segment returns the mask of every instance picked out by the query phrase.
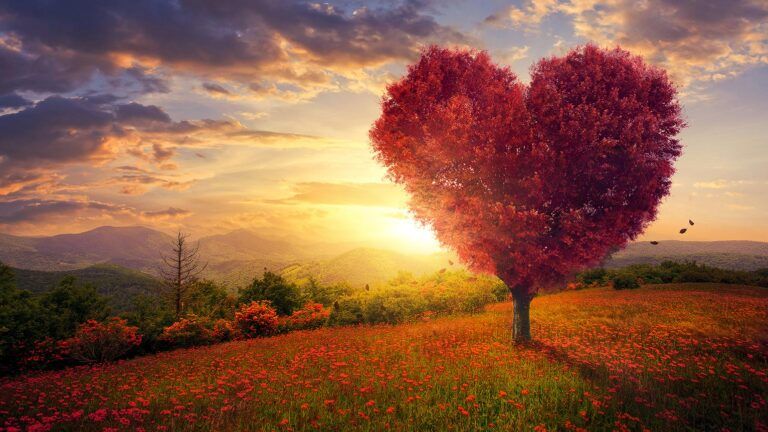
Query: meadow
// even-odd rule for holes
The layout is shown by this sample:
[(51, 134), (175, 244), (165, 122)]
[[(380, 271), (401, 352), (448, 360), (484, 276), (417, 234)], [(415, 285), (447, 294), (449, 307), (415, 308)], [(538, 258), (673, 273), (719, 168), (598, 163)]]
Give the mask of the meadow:
[(666, 284), (619, 291), (608, 288), (583, 289), (536, 297), (531, 305), (533, 345), (510, 344), (511, 303), (492, 304), (482, 314), (421, 319), (405, 324), (326, 328), (168, 352), (102, 365), (76, 367), (0, 379), (0, 428), (7, 431), (81, 430), (88, 431), (145, 430), (246, 431), (447, 430), (616, 430), (621, 431), (768, 430), (768, 290), (756, 287), (712, 284)]

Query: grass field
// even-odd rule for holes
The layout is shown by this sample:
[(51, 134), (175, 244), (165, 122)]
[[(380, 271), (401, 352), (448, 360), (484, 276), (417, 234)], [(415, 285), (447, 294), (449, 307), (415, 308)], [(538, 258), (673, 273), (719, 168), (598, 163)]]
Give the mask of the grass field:
[(332, 431), (355, 430), (539, 430), (768, 430), (768, 289), (722, 285), (686, 284), (643, 287), (637, 290), (588, 289), (538, 297), (532, 303), (532, 328), (536, 344), (523, 347), (510, 345), (511, 303), (497, 304), (480, 315), (444, 318), (398, 326), (332, 328), (165, 353), (102, 366), (74, 368), (0, 380), (0, 425), (7, 430), (313, 430)]

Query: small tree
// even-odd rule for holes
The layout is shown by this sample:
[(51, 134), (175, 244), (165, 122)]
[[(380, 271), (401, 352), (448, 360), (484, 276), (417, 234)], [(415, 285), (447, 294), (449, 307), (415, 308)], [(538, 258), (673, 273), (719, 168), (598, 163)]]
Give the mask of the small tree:
[(181, 316), (184, 306), (184, 301), (190, 288), (198, 279), (207, 266), (207, 263), (201, 265), (199, 257), (199, 242), (194, 245), (190, 245), (188, 239), (189, 235), (179, 232), (171, 245), (171, 253), (161, 255), (163, 265), (159, 270), (177, 318)]
[(279, 315), (290, 315), (297, 308), (301, 306), (300, 295), (298, 287), (294, 284), (286, 280), (279, 274), (268, 271), (265, 268), (262, 278), (255, 278), (251, 285), (240, 291), (239, 303), (249, 303), (255, 301), (268, 301)]
[(207, 280), (203, 280), (194, 283), (189, 291), (187, 312), (212, 319), (223, 318), (232, 318), (236, 304), (236, 298), (229, 294), (225, 288), (213, 281)]
[(74, 276), (65, 276), (57, 286), (43, 294), (40, 298), (41, 314), (41, 321), (46, 325), (46, 336), (56, 340), (71, 337), (79, 325), (89, 320), (100, 321), (106, 319), (110, 312), (107, 298), (99, 294), (95, 287), (89, 284), (79, 285)]
[(35, 342), (43, 338), (47, 330), (45, 324), (40, 318), (44, 316), (40, 310), (39, 304), (29, 291), (19, 289), (16, 285), (12, 269), (0, 262), (0, 373), (4, 372), (17, 366), (19, 361), (29, 349), (33, 347)]
[(674, 87), (662, 71), (619, 49), (605, 50), (588, 44), (561, 56), (542, 60), (531, 69), (531, 84), (526, 88), (509, 68), (495, 66), (486, 52), (429, 48), (403, 79), (390, 85), (382, 103), (382, 113), (370, 132), (374, 152), (393, 180), (403, 185), (411, 197), (409, 207), (420, 222), (431, 225), (440, 241), (453, 249), (472, 270), (495, 274), (506, 283), (514, 299), (513, 338), (522, 342), (530, 339), (529, 306), (538, 288), (554, 283), (575, 270), (600, 261), (608, 252), (637, 237), (655, 217), (660, 199), (669, 193), (674, 160), (682, 153), (676, 135), (684, 125)]

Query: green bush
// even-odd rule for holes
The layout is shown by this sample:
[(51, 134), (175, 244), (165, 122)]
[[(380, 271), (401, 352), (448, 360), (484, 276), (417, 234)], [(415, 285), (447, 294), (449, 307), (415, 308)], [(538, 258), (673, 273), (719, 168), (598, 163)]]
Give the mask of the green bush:
[(425, 315), (444, 315), (458, 313), (475, 313), (481, 311), (486, 304), (506, 299), (508, 295), (507, 287), (496, 278), (488, 276), (476, 276), (464, 271), (438, 273), (418, 279), (407, 273), (402, 273), (382, 286), (361, 290), (340, 298), (333, 304), (329, 321), (330, 325), (369, 324), (381, 323), (394, 324), (410, 321)]
[(613, 288), (617, 290), (626, 289), (633, 289), (641, 287), (636, 277), (630, 273), (618, 273), (613, 276), (611, 281)]
[(293, 283), (288, 281), (278, 274), (269, 271), (265, 271), (261, 279), (255, 277), (251, 285), (240, 291), (238, 300), (240, 304), (249, 304), (255, 301), (268, 301), (279, 315), (289, 315), (296, 309), (300, 308), (302, 305), (299, 288)]
[(589, 269), (582, 272), (578, 274), (576, 278), (579, 283), (585, 287), (594, 286), (601, 286), (606, 284), (608, 280), (608, 272), (604, 268), (600, 267), (600, 268)]

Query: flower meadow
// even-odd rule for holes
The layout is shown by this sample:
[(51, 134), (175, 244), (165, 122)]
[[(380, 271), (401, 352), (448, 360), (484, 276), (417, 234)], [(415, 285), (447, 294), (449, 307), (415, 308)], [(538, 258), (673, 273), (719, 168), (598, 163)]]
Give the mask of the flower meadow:
[[(0, 379), (0, 426), (3, 430), (154, 431), (188, 430), (213, 431), (478, 430), (614, 430), (619, 431), (768, 430), (768, 290), (745, 286), (702, 284), (653, 285), (623, 292), (601, 287), (536, 297), (531, 306), (533, 345), (510, 344), (511, 303), (494, 304), (478, 315), (431, 318), (400, 325), (355, 326), (302, 330), (270, 337), (171, 351), (133, 359)], [(307, 310), (303, 319), (311, 320), (313, 311)]]

